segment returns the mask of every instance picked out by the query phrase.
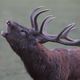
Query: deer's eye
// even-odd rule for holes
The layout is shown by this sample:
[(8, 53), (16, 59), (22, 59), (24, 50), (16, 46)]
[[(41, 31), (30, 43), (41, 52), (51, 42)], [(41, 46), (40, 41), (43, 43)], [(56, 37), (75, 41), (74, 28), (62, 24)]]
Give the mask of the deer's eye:
[(26, 31), (22, 30), (20, 32), (22, 36), (26, 36)]

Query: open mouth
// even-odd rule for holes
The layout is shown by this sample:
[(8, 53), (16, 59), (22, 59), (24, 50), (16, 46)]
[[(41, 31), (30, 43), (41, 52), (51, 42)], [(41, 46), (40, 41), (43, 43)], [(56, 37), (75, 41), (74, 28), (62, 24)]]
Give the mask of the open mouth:
[(10, 26), (9, 28), (10, 24), (10, 21), (8, 21), (6, 22), (7, 26), (5, 27), (7, 27), (6, 31), (1, 31), (1, 35), (4, 37), (6, 37), (10, 31)]

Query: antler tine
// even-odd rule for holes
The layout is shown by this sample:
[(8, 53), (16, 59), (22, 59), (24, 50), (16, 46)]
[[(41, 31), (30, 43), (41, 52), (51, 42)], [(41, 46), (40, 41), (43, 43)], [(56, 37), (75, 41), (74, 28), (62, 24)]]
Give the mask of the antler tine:
[[(59, 43), (64, 45), (69, 45), (69, 46), (80, 46), (80, 40), (73, 40), (73, 39), (71, 39), (66, 36), (68, 35), (69, 32), (74, 29), (75, 24), (73, 23), (68, 25), (69, 25), (62, 30), (59, 34), (58, 36), (54, 35), (53, 36), (51, 35), (51, 36), (48, 36), (48, 35), (43, 34), (41, 35), (41, 38), (40, 38), (41, 40), (40, 40), (40, 43), (44, 43), (50, 41), (50, 42), (56, 42), (56, 43)], [(66, 38), (68, 38), (66, 39)], [(68, 40), (69, 39), (69, 40)], [(66, 41), (65, 41), (66, 40)]]
[(49, 9), (44, 9), (46, 10), (43, 10), (37, 13), (34, 18), (35, 30), (38, 31), (38, 27), (37, 20), (38, 16), (43, 13), (49, 11)]
[(63, 29), (58, 35), (59, 36), (55, 35), (48, 35), (42, 34), (41, 43), (44, 43), (50, 41), (50, 42), (54, 42), (64, 44), (64, 40), (63, 42), (62, 39), (69, 41), (71, 40), (74, 41), (72, 39), (68, 40), (66, 39), (67, 37), (65, 35), (67, 31), (67, 35), (69, 32), (70, 31), (74, 28), (72, 25), (69, 25)]
[[(51, 42), (55, 42), (59, 43), (60, 39), (67, 39), (63, 36), (65, 36), (65, 33), (68, 29), (69, 31), (73, 28), (72, 25), (69, 25), (63, 29), (58, 35), (59, 36), (55, 35), (50, 35), (42, 34), (43, 36), (41, 40), (43, 41), (40, 43), (44, 43), (50, 41)], [(68, 34), (68, 33), (67, 32), (67, 34)]]
[(30, 17), (32, 28), (34, 28), (35, 27), (34, 20), (33, 18), (36, 12), (43, 7), (45, 6), (41, 6), (33, 10), (33, 12), (32, 12)]
[(70, 31), (75, 27), (75, 23), (71, 23), (73, 24), (70, 24), (61, 31), (57, 37), (56, 40), (63, 39), (70, 41), (71, 41), (73, 40), (67, 37), (69, 36), (67, 36)]
[[(62, 37), (63, 36), (66, 34), (67, 31), (67, 35), (69, 32), (70, 31), (74, 29), (75, 24), (74, 24), (73, 23), (67, 26), (66, 28), (65, 28), (61, 31), (61, 34), (59, 34), (60, 35), (58, 39), (56, 38), (57, 36), (53, 36), (53, 39), (52, 39), (52, 36), (48, 36), (48, 41), (51, 41), (51, 42), (56, 42), (56, 43), (59, 43), (64, 45), (69, 45), (69, 46), (80, 46), (80, 40), (76, 39), (76, 40), (73, 40), (73, 39), (67, 40), (67, 42), (65, 42), (64, 40), (62, 40), (62, 38), (64, 39), (66, 39), (65, 37)], [(62, 38), (61, 37), (62, 37)], [(51, 39), (50, 39), (51, 38)], [(71, 41), (70, 40), (71, 40)]]
[[(74, 41), (72, 39), (68, 37), (68, 33), (74, 29), (77, 29), (75, 27), (75, 23), (74, 23), (70, 24), (71, 25), (73, 25), (65, 31), (63, 33), (61, 37), (64, 38), (69, 41)], [(68, 26), (69, 26), (69, 25), (68, 25)]]
[(40, 32), (42, 35), (43, 29), (43, 28), (47, 22), (49, 23), (51, 21), (56, 17), (53, 17), (53, 15), (50, 15), (46, 17), (43, 21), (40, 28)]

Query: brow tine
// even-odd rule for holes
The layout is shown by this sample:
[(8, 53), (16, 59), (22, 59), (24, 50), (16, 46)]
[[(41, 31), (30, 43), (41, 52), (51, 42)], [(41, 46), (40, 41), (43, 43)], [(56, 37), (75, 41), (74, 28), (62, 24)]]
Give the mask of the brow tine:
[(35, 26), (34, 23), (34, 19), (33, 18), (36, 12), (43, 7), (45, 6), (41, 6), (33, 10), (33, 12), (32, 12), (30, 17), (32, 28), (36, 27)]
[(46, 23), (48, 23), (54, 19), (55, 17), (52, 16), (54, 15), (50, 15), (46, 17), (43, 21), (40, 28), (40, 32), (42, 35), (43, 27), (44, 27)]
[(67, 35), (69, 32), (75, 25), (73, 24), (74, 23), (70, 24), (61, 31), (57, 37), (57, 41), (58, 40), (61, 38), (66, 39), (68, 40)]

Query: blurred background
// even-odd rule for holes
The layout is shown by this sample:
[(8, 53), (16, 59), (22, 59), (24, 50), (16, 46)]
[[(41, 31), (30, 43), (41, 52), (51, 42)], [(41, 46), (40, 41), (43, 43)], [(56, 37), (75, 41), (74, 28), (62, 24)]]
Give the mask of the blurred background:
[[(66, 26), (71, 23), (76, 23), (76, 27), (79, 28), (79, 29), (75, 30), (70, 33), (70, 36), (75, 39), (78, 38), (80, 39), (80, 30), (79, 30), (80, 28), (80, 0), (0, 0), (0, 33), (1, 31), (1, 30), (5, 30), (6, 28), (6, 23), (5, 25), (6, 20), (12, 20), (17, 22), (27, 27), (30, 27), (31, 26), (30, 21), (30, 15), (33, 9), (34, 9), (39, 6), (45, 6), (45, 8), (51, 9), (51, 11), (47, 13), (41, 15), (38, 19), (38, 21), (39, 25), (40, 25), (42, 21), (45, 17), (46, 16), (50, 14), (51, 15), (53, 15), (57, 18), (51, 22), (48, 25), (47, 23), (48, 28), (48, 30), (47, 28), (49, 34), (57, 34)], [(0, 35), (0, 80), (32, 80), (30, 76), (27, 74), (26, 74), (25, 68), (24, 70), (24, 66), (22, 62), (19, 57), (15, 54), (14, 53), (5, 39)], [(60, 44), (52, 43), (46, 43), (45, 46), (50, 49), (55, 48), (61, 48), (65, 47), (66, 48), (70, 48), (69, 46), (65, 46)]]

